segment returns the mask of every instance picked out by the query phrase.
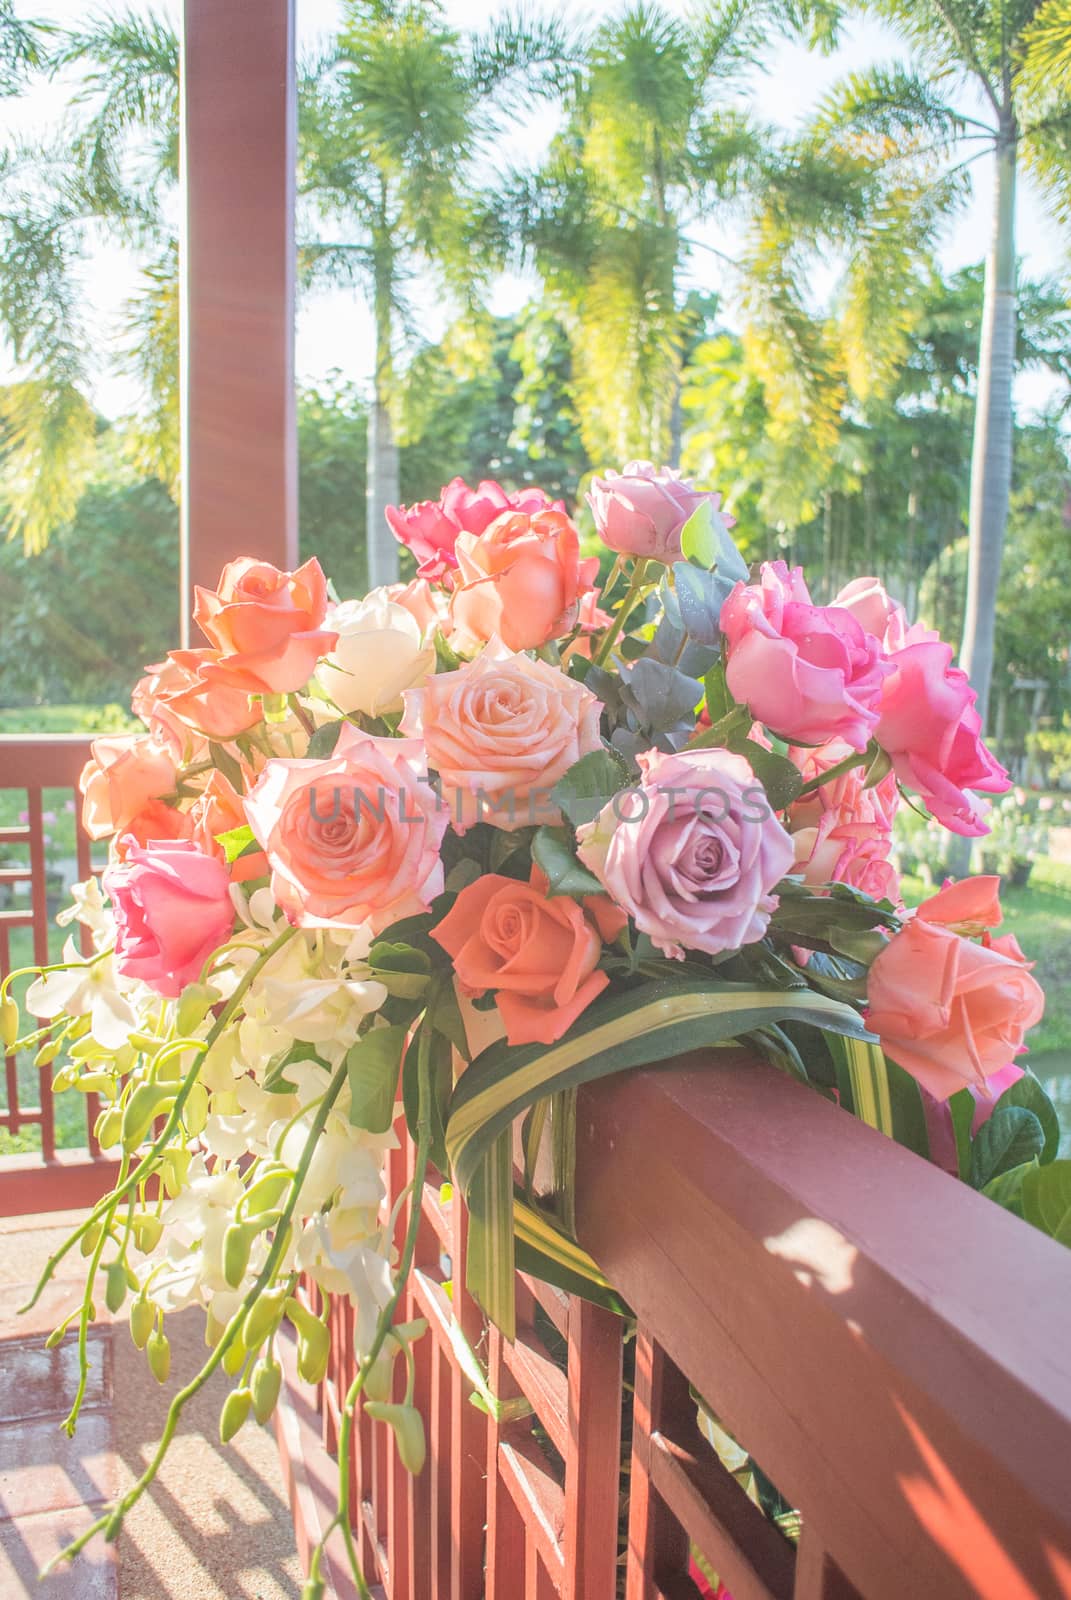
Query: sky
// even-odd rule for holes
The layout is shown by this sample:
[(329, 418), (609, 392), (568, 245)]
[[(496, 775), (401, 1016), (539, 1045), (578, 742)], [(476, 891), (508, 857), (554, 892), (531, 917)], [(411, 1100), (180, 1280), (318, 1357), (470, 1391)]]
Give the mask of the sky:
[[(878, 23), (857, 21), (837, 52), (825, 58), (784, 42), (773, 51), (766, 70), (753, 76), (747, 92), (757, 117), (788, 130), (796, 126), (835, 80), (845, 73), (904, 55), (898, 39)], [(359, 289), (321, 291), (306, 297), (297, 314), (296, 355), (299, 382), (318, 383), (335, 371), (364, 384), (371, 374), (372, 321)], [(100, 360), (94, 376), (94, 401), (107, 416), (117, 417), (134, 408), (138, 395), (131, 379), (108, 369), (106, 355), (120, 340), (124, 301), (138, 288), (137, 264), (128, 253), (110, 244), (89, 245), (81, 276)], [(948, 227), (939, 255), (942, 268), (951, 271), (983, 259), (990, 231), (991, 157), (974, 162), (972, 202)], [(1017, 215), (1020, 257), (1028, 276), (1045, 276), (1066, 265), (1066, 251), (1036, 192), (1025, 182), (1020, 185)], [(67, 110), (72, 85), (70, 79), (36, 86), (28, 95), (0, 102), (0, 138), (40, 136), (59, 126)], [(714, 251), (733, 256), (735, 240), (726, 228), (706, 222), (692, 234), (696, 243), (687, 270), (689, 284), (732, 297), (732, 272)], [(557, 114), (545, 105), (526, 106), (520, 94), (512, 130), (496, 146), (496, 158), (505, 164), (535, 161), (554, 133)], [(297, 0), (299, 49), (310, 50), (333, 31), (341, 9), (339, 0)], [(16, 13), (73, 27), (85, 21), (86, 0), (16, 0)], [(412, 287), (416, 327), (429, 339), (441, 336), (447, 315), (430, 284), (417, 281)], [(493, 290), (492, 309), (503, 315), (518, 309), (539, 287), (534, 277), (505, 276)], [(1053, 382), (1041, 374), (1022, 374), (1017, 381), (1016, 402), (1021, 412), (1041, 407), (1053, 391)], [(492, 10), (485, 0), (445, 0), (448, 20), (459, 28), (482, 27)], [(155, 9), (179, 23), (181, 0), (156, 0)], [(594, 20), (620, 9), (619, 5), (594, 3), (581, 13)], [(10, 360), (0, 351), (0, 382), (14, 375)], [(669, 10), (685, 14), (688, 0), (663, 0)], [(818, 274), (812, 287), (821, 296), (832, 282)]]

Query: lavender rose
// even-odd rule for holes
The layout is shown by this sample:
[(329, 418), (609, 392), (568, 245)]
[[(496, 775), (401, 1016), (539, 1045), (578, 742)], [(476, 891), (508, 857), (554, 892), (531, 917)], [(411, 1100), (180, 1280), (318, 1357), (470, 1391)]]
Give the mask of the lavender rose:
[(609, 548), (621, 554), (661, 561), (670, 564), (681, 559), (681, 529), (699, 505), (708, 501), (713, 511), (719, 514), (726, 529), (733, 527), (735, 519), (719, 511), (722, 496), (716, 492), (696, 491), (688, 481), (676, 477), (669, 468), (656, 469), (650, 462), (635, 461), (627, 464), (622, 472), (608, 471), (603, 478), (593, 478), (588, 499), (600, 537)]
[(772, 812), (763, 789), (745, 758), (720, 749), (708, 748), (674, 754), (650, 752), (640, 756), (641, 785), (616, 796), (592, 822), (578, 828), (579, 856), (617, 903), (668, 957), (683, 958), (686, 949), (714, 954), (760, 940), (778, 900), (770, 891), (794, 865), (793, 842)]

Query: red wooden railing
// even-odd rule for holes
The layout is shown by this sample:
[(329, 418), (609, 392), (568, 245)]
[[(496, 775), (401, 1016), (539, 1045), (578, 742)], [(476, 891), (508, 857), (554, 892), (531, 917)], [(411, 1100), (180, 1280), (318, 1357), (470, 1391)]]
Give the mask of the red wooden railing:
[[(524, 1278), (516, 1344), (506, 1344), (462, 1291), (465, 1218), (456, 1200), (443, 1206), (438, 1181), (425, 1188), (418, 1268), (404, 1314), (426, 1316), (431, 1330), (417, 1349), (417, 1399), (429, 1423), (428, 1467), (415, 1481), (400, 1468), (389, 1431), (361, 1417), (354, 1440), (352, 1515), (368, 1577), (389, 1600), (684, 1600), (698, 1593), (688, 1574), (697, 1549), (738, 1600), (905, 1600), (1051, 1600), (1071, 1596), (1071, 1262), (1063, 1248), (802, 1087), (740, 1053), (721, 1052), (584, 1090), (578, 1116), (578, 1224), (581, 1239), (635, 1310), (636, 1326)], [(288, 1372), (289, 1403), (278, 1424), (302, 1548), (307, 1553), (335, 1506), (339, 1398), (353, 1377), (352, 1328), (348, 1311), (336, 1315), (331, 1373), (315, 1394)], [(696, 1420), (698, 1394), (799, 1513), (798, 1545), (770, 1522), (708, 1443)], [(476, 1408), (451, 1328), (454, 1317), (483, 1365), (492, 1395), (525, 1414), (497, 1421)], [(337, 1600), (354, 1594), (340, 1548), (329, 1547), (328, 1573)], [(409, 1178), (404, 1145), (392, 1164), (392, 1193)], [(622, 1475), (621, 1438), (632, 1440)]]
[[(0, 795), (15, 796), (21, 822), (0, 828), (0, 842), (5, 858), (0, 877), (8, 895), (0, 910), (0, 977), (11, 971), (16, 962), (42, 964), (55, 954), (56, 934), (48, 892), (50, 857), (45, 813), (73, 804), (74, 859), (66, 863), (82, 881), (93, 871), (91, 845), (80, 824), (78, 777), (90, 753), (90, 739), (80, 734), (37, 739), (0, 735)], [(20, 1088), (18, 1060), (12, 1055), (5, 1057), (3, 1100), (0, 1106), (0, 1128), (14, 1135), (28, 1129), (39, 1130), (39, 1149), (24, 1154), (0, 1156), (0, 1215), (61, 1209), (90, 1203), (108, 1188), (117, 1167), (102, 1155), (92, 1130), (100, 1107), (95, 1095), (86, 1095), (83, 1137), (73, 1147), (57, 1148), (51, 1066), (36, 1068), (35, 1102), (27, 1104)], [(12, 937), (21, 932), (25, 935), (18, 949)]]

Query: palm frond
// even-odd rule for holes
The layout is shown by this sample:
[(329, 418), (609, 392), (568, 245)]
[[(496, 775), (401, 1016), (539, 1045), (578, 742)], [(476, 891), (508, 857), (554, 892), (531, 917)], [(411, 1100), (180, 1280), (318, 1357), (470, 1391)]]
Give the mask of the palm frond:
[(1020, 75), (1035, 97), (1041, 100), (1056, 94), (1065, 98), (1071, 96), (1071, 0), (1043, 0), (1029, 26), (1024, 30), (1020, 43)]
[(73, 517), (90, 476), (95, 455), (97, 419), (92, 407), (75, 385), (38, 378), (12, 384), (0, 393), (0, 499), (6, 512), (7, 538), (22, 538), (27, 556), (41, 552), (55, 531)]

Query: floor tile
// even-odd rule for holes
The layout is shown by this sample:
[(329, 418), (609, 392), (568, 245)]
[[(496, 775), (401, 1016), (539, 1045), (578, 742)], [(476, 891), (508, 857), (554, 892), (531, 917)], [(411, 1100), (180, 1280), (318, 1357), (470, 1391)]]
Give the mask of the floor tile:
[(83, 1508), (23, 1517), (0, 1524), (0, 1594), (7, 1600), (90, 1600), (116, 1600), (118, 1593), (116, 1551), (98, 1536), (73, 1565), (64, 1565), (43, 1581), (38, 1580), (37, 1573), (57, 1551), (77, 1537), (93, 1521), (94, 1513)]
[(81, 1416), (75, 1438), (69, 1438), (54, 1419), (10, 1423), (0, 1426), (0, 1520), (36, 1513), (52, 1513), (85, 1504), (97, 1506), (115, 1496), (117, 1483), (117, 1463), (113, 1455), (111, 1418), (105, 1413), (89, 1411)]
[[(77, 1334), (72, 1330), (58, 1347), (48, 1350), (42, 1341), (25, 1342), (0, 1340), (0, 1424), (43, 1416), (61, 1418), (67, 1414), (76, 1394), (79, 1374)], [(88, 1409), (101, 1406), (108, 1399), (110, 1375), (110, 1336), (94, 1330), (86, 1341), (89, 1370), (84, 1405)]]

